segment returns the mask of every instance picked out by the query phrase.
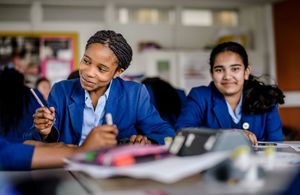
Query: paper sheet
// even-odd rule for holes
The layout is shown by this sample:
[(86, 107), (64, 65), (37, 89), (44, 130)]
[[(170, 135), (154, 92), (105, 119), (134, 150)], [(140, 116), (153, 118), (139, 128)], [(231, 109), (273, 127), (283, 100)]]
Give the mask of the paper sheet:
[(68, 164), (67, 169), (74, 171), (82, 171), (88, 174), (94, 178), (105, 178), (113, 176), (127, 176), (135, 178), (141, 178), (152, 179), (160, 182), (167, 183), (173, 183), (178, 181), (184, 178), (195, 174), (208, 169), (219, 163), (229, 156), (230, 152), (211, 152), (200, 155), (195, 156), (183, 157), (174, 156), (164, 159), (151, 162), (144, 163), (138, 164), (132, 166), (124, 167), (109, 167), (93, 165), (86, 164), (82, 164), (77, 162), (73, 162), (66, 160)]

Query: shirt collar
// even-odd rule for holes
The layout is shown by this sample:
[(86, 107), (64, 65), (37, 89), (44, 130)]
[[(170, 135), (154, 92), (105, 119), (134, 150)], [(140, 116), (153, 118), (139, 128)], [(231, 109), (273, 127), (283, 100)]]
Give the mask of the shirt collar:
[[(91, 100), (89, 94), (87, 90), (83, 90), (85, 91), (85, 101), (86, 105), (91, 105)], [(107, 100), (109, 96), (110, 91), (113, 80), (111, 80), (111, 81), (108, 88), (107, 89), (104, 94), (104, 95), (106, 99)]]
[(238, 123), (240, 121), (242, 114), (242, 103), (243, 95), (242, 95), (236, 108), (234, 112), (231, 107), (227, 101), (226, 102), (228, 109), (230, 115), (235, 123)]

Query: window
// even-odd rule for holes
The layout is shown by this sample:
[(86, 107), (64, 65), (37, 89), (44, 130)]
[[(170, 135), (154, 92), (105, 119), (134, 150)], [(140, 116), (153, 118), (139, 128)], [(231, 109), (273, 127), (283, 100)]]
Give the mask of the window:
[(43, 5), (44, 12), (43, 19), (46, 21), (104, 21), (104, 7), (98, 6), (72, 6), (52, 5), (45, 5), (44, 7)]
[(238, 12), (233, 10), (221, 10), (201, 9), (194, 9), (184, 8), (181, 14), (181, 21), (182, 25), (189, 26), (220, 26), (233, 27), (238, 25)]
[(213, 22), (213, 16), (211, 11), (210, 10), (190, 9), (186, 9), (182, 11), (182, 15), (181, 20), (183, 25), (190, 26), (212, 26)]
[(141, 24), (172, 24), (174, 21), (174, 11), (170, 8), (154, 8), (138, 7), (140, 8), (134, 7), (119, 7), (117, 10), (117, 18), (119, 23), (124, 24), (132, 23)]

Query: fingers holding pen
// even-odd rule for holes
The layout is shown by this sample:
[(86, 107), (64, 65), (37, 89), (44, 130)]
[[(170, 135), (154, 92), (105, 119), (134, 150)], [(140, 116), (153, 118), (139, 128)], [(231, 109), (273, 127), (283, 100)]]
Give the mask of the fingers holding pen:
[(118, 132), (116, 125), (101, 125), (103, 126), (98, 126), (92, 129), (92, 130), (88, 135), (82, 146), (87, 149), (95, 149), (100, 147), (104, 147), (113, 146), (117, 144), (117, 139), (116, 139)]
[(48, 107), (40, 107), (42, 108), (38, 108), (33, 116), (34, 118), (34, 122), (35, 126), (37, 129), (42, 130), (46, 128), (52, 127), (54, 123), (55, 119), (55, 111), (54, 107), (46, 108)]
[(35, 119), (45, 119), (52, 120), (52, 122), (55, 118), (55, 111), (54, 107), (46, 108), (48, 107), (40, 107), (42, 108), (38, 108), (33, 116), (34, 116)]

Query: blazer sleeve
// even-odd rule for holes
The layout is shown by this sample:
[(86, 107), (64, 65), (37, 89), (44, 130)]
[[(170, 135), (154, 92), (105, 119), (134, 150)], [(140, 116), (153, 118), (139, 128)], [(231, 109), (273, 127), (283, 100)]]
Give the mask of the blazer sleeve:
[(0, 155), (0, 170), (30, 170), (31, 168), (32, 158), (34, 150), (34, 146), (33, 145), (29, 145), (18, 143), (13, 143), (9, 142), (2, 138), (0, 138), (0, 148), (1, 146)]
[(267, 118), (266, 124), (266, 128), (265, 130), (267, 134), (266, 136), (266, 140), (269, 141), (281, 141), (283, 140), (282, 125), (282, 124), (278, 110), (278, 106), (274, 106), (273, 110), (272, 111), (268, 113)]
[(164, 138), (167, 137), (173, 137), (175, 136), (175, 132), (173, 128), (165, 121), (161, 118), (158, 112), (150, 101), (150, 97), (145, 86), (143, 85), (142, 85), (138, 96), (137, 109), (137, 117), (138, 127), (146, 137), (153, 141), (157, 142), (159, 144), (164, 144)]

